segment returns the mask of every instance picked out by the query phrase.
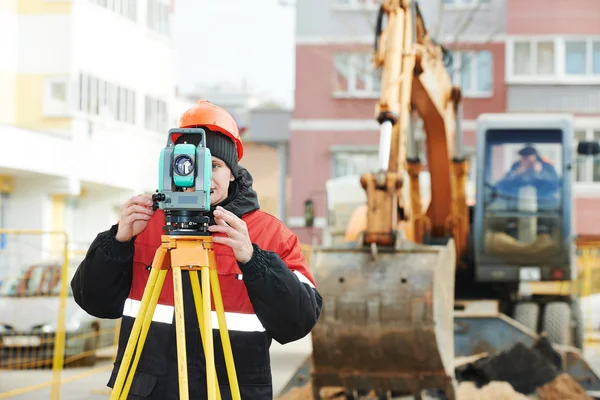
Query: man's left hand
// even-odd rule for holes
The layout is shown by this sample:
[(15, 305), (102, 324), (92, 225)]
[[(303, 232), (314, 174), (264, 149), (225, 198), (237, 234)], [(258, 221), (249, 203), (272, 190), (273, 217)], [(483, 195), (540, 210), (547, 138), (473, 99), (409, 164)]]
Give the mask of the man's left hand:
[(247, 263), (251, 259), (254, 250), (247, 229), (246, 223), (234, 214), (217, 205), (217, 207), (213, 214), (214, 215), (215, 225), (209, 226), (209, 232), (219, 232), (224, 233), (227, 237), (213, 236), (213, 242), (225, 244), (231, 248), (237, 261), (241, 263)]

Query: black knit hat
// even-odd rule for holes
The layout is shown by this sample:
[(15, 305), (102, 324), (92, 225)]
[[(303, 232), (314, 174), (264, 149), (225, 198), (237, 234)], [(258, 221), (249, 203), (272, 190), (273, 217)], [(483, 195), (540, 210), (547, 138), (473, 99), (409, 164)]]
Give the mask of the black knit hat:
[[(205, 128), (206, 134), (207, 147), (210, 151), (212, 156), (214, 156), (222, 160), (232, 171), (235, 177), (238, 165), (238, 158), (235, 143), (228, 137), (221, 133), (210, 131)], [(200, 138), (196, 135), (186, 135), (184, 134), (178, 138), (175, 144), (178, 144), (186, 142), (197, 146)]]

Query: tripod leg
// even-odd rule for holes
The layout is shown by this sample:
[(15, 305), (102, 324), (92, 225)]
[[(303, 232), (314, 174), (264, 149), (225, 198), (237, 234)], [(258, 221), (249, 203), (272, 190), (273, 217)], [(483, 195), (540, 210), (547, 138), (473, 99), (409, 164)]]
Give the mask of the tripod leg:
[(205, 346), (204, 346), (206, 365), (207, 381), (208, 399), (212, 400), (216, 399), (216, 388), (215, 384), (217, 376), (216, 376), (212, 328), (211, 292), (210, 283), (210, 275), (209, 266), (202, 266), (201, 270), (202, 278), (202, 287), (203, 315), (205, 338)]
[(136, 371), (142, 352), (145, 342), (152, 320), (164, 283), (168, 270), (159, 270), (156, 284), (154, 287), (148, 308), (144, 318), (140, 336), (138, 340), (138, 343), (130, 374), (127, 378), (123, 392), (119, 400), (126, 400), (133, 381), (135, 371)]
[[(189, 272), (190, 276), (190, 280), (191, 284), (195, 307), (197, 315), (198, 323), (200, 330), (201, 337), (203, 349), (205, 346), (205, 334), (203, 320), (202, 300), (199, 279), (197, 271), (194, 270)], [(218, 378), (215, 374), (215, 382), (217, 394), (217, 399), (221, 399), (220, 388), (218, 384)]]
[(183, 304), (183, 294), (181, 268), (178, 266), (172, 266), (173, 275), (174, 295), (175, 309), (177, 355), (178, 361), (178, 370), (179, 384), (180, 400), (189, 400), (188, 379), (187, 361), (185, 331), (184, 313)]
[[(139, 311), (137, 316), (135, 319), (118, 372), (115, 383), (112, 390), (110, 400), (118, 400), (121, 394), (122, 387), (129, 369), (129, 365), (131, 361), (132, 354), (137, 342), (144, 317), (145, 317), (151, 295), (152, 295), (159, 272), (159, 268), (152, 268), (143, 294)], [(153, 267), (162, 265), (162, 262), (166, 253), (165, 249), (159, 248), (156, 253), (153, 263)]]
[(240, 393), (230, 340), (225, 318), (224, 309), (217, 270), (213, 268), (210, 271), (210, 275), (216, 312), (218, 320), (219, 329), (224, 355), (232, 397), (235, 400), (241, 399)]

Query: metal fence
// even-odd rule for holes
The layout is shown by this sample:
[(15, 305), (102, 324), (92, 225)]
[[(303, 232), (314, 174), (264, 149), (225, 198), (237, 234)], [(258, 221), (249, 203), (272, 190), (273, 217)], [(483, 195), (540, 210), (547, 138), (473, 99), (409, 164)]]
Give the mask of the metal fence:
[(90, 367), (96, 364), (98, 349), (114, 347), (117, 337), (118, 321), (97, 319), (84, 312), (74, 301), (70, 286), (70, 281), (81, 259), (69, 254), (67, 235), (63, 232), (52, 232), (28, 230), (0, 230), (0, 400), (40, 390), (50, 391), (50, 394), (31, 393), (29, 398), (43, 398), (60, 399), (62, 385), (89, 374), (89, 370), (63, 376), (64, 369), (71, 367)]

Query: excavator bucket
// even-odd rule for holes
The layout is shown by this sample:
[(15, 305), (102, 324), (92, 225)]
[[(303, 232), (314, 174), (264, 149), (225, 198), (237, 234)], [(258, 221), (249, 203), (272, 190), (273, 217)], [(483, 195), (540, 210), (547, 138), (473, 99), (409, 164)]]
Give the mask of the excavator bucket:
[(323, 312), (312, 333), (313, 350), (312, 361), (312, 389), (315, 400), (321, 398), (320, 388), (344, 388), (347, 393), (364, 393), (374, 390), (382, 395), (417, 395), (427, 388), (445, 391), (448, 399), (454, 398), (454, 363), (453, 318), (455, 257), (454, 244), (451, 239), (446, 245), (425, 246), (399, 241), (394, 248), (360, 248), (355, 246), (315, 248), (311, 256), (311, 269), (324, 302)]

